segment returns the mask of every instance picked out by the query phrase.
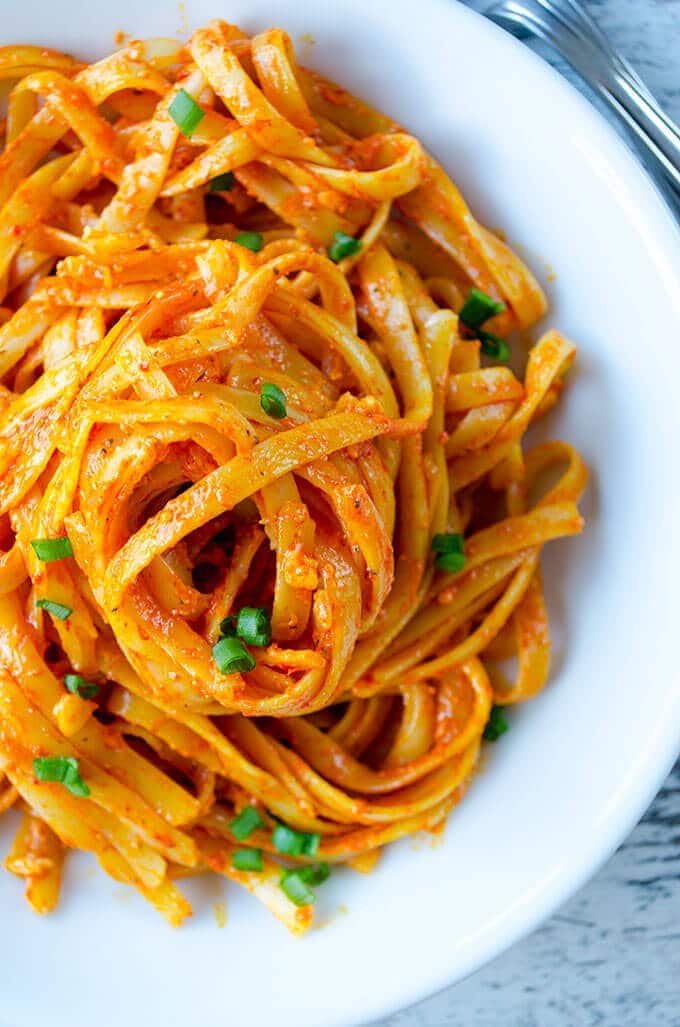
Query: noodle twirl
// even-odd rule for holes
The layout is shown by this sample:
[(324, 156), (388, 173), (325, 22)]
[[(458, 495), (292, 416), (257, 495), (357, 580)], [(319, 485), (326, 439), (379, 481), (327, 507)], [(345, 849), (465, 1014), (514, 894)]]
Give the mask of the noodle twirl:
[(456, 187), (413, 135), (320, 75), (297, 66), (289, 37), (277, 28), (252, 37), (217, 20), (182, 44), (137, 40), (91, 66), (30, 45), (0, 48), (0, 77), (10, 80), (0, 179), (0, 811), (19, 809), (22, 819), (5, 867), (26, 881), (26, 898), (41, 913), (57, 903), (65, 849), (89, 849), (110, 875), (137, 888), (173, 925), (191, 913), (179, 879), (212, 870), (247, 888), (296, 934), (309, 927), (316, 892), (336, 862), (367, 871), (386, 842), (441, 825), (470, 784), (482, 742), (507, 730), (504, 708), (537, 694), (548, 677), (550, 645), (538, 558), (545, 542), (582, 530), (577, 505), (588, 475), (577, 453), (563, 441), (526, 447), (526, 430), (557, 403), (576, 349), (553, 330), (532, 345), (521, 377), (504, 364), (515, 338), (544, 314), (546, 299), (530, 272), (504, 242), (475, 219)]

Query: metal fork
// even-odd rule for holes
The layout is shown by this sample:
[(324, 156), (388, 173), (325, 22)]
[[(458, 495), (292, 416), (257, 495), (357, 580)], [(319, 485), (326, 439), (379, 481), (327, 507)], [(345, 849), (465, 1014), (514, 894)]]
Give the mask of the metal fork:
[(577, 0), (500, 0), (484, 12), (486, 16), (518, 38), (536, 37), (545, 41), (560, 53), (582, 77), (628, 125), (658, 168), (680, 197), (680, 130), (661, 108), (655, 98), (631, 66), (613, 47), (605, 35)]

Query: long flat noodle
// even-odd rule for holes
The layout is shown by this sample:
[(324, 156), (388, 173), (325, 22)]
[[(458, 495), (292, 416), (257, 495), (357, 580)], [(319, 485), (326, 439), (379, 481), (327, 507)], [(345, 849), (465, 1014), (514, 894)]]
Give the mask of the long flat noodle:
[[(93, 759), (79, 758), (90, 786), (91, 802), (120, 820), (122, 830), (128, 829), (132, 835), (139, 835), (140, 846), (146, 845), (150, 852), (155, 850), (178, 862), (193, 865), (197, 859), (191, 840), (168, 824), (132, 790), (119, 783), (113, 773), (108, 773), (112, 763), (107, 764), (106, 745), (101, 743), (101, 732), (98, 746), (90, 747)], [(11, 707), (14, 736), (25, 750), (30, 734), (29, 729), (30, 707), (23, 701), (17, 688), (6, 679), (3, 683), (2, 703), (5, 710)], [(34, 735), (41, 749), (67, 757), (73, 752), (87, 752), (86, 748), (79, 749), (77, 735), (67, 743), (59, 738), (56, 729), (51, 730), (47, 721), (34, 713)]]
[[(168, 110), (173, 98), (172, 94), (165, 97), (159, 104), (153, 119), (139, 144), (137, 160), (126, 167), (121, 178), (119, 191), (101, 216), (98, 227), (101, 232), (122, 232), (134, 230), (142, 224), (161, 190), (168, 169), (173, 148), (178, 137), (178, 129)], [(189, 94), (200, 91), (203, 79), (197, 72), (185, 85)]]
[(293, 935), (303, 935), (312, 923), (312, 907), (308, 905), (298, 907), (289, 900), (279, 886), (279, 882), (282, 870), (274, 861), (264, 859), (262, 872), (252, 873), (235, 870), (231, 865), (230, 860), (235, 847), (206, 836), (199, 841), (200, 848), (207, 863), (210, 868), (244, 887), (267, 907), (271, 913), (285, 925)]
[(173, 196), (202, 185), (209, 180), (238, 168), (256, 159), (261, 150), (250, 138), (245, 129), (238, 128), (224, 136), (203, 152), (187, 167), (183, 169), (163, 186), (162, 196)]
[(90, 157), (113, 179), (117, 179), (122, 171), (122, 163), (114, 151), (115, 135), (109, 123), (97, 113), (96, 106), (90, 99), (85, 89), (54, 70), (37, 72), (27, 76), (16, 87), (16, 91), (30, 91), (39, 95), (47, 102), (59, 108), (60, 112), (76, 135), (87, 149)]
[(35, 70), (52, 68), (73, 73), (81, 67), (74, 58), (58, 51), (36, 46), (23, 45), (21, 46), (6, 46), (0, 47), (0, 77), (4, 79), (21, 78)]
[(366, 633), (374, 625), (393, 582), (393, 554), (380, 517), (364, 487), (359, 484), (354, 484), (333, 473), (330, 468), (317, 461), (315, 467), (308, 467), (300, 473), (318, 489), (327, 494), (338, 520), (342, 526), (352, 550), (363, 557), (372, 595), (361, 628), (362, 633)]
[[(322, 861), (370, 871), (384, 845), (419, 830), (438, 830), (471, 784), (493, 706), (523, 703), (547, 685), (551, 634), (539, 566), (543, 545), (582, 530), (578, 505), (588, 473), (576, 451), (561, 441), (526, 447), (527, 431), (562, 400), (576, 347), (556, 331), (548, 331), (509, 367), (486, 355), (511, 328), (529, 328), (545, 311), (545, 298), (531, 273), (504, 240), (483, 226), (416, 134), (296, 61), (292, 38), (279, 28), (248, 37), (239, 27), (215, 20), (187, 40), (134, 41), (95, 64), (32, 46), (0, 47), (0, 78), (11, 82), (0, 164), (0, 813), (18, 807), (22, 819), (5, 866), (26, 882), (26, 899), (41, 914), (57, 905), (66, 848), (92, 851), (105, 873), (137, 890), (173, 926), (192, 913), (174, 879), (214, 871), (248, 890), (295, 935), (312, 925), (315, 887), (290, 898), (306, 879), (284, 874)], [(285, 855), (274, 832), (283, 824), (302, 834)], [(513, 678), (502, 661), (517, 658)]]
[(147, 566), (151, 559), (209, 520), (247, 498), (264, 485), (312, 459), (327, 455), (339, 449), (395, 430), (394, 423), (372, 407), (348, 414), (335, 414), (314, 425), (290, 429), (285, 436), (263, 442), (254, 448), (247, 458), (238, 456), (214, 472), (186, 493), (167, 504), (163, 511), (145, 525), (114, 558), (107, 574), (106, 601), (113, 607), (130, 582)]
[(165, 863), (161, 856), (144, 844), (110, 814), (91, 803), (86, 808), (68, 793), (62, 795), (57, 785), (33, 784), (33, 778), (28, 768), (28, 760), (14, 764), (11, 771), (12, 779), (20, 794), (62, 840), (64, 844), (97, 853), (108, 847), (115, 849), (134, 869), (140, 881), (147, 887), (153, 888), (162, 883), (165, 872)]
[(280, 29), (272, 29), (254, 36), (252, 40), (252, 58), (263, 92), (267, 98), (287, 120), (306, 133), (312, 136), (317, 130), (317, 125), (305, 100), (298, 78), (299, 73), (296, 63), (293, 45), (289, 35)]
[(24, 813), (20, 826), (14, 838), (11, 850), (5, 861), (5, 868), (14, 874), (26, 880), (26, 899), (35, 913), (44, 914), (52, 911), (58, 903), (64, 857), (64, 848), (59, 839), (45, 822), (29, 813)]
[(291, 290), (279, 289), (266, 300), (268, 309), (288, 314), (300, 319), (321, 335), (337, 351), (361, 384), (379, 397), (386, 412), (391, 416), (396, 415), (397, 405), (393, 390), (379, 362), (371, 350), (360, 342), (357, 336), (343, 325)]
[(207, 28), (196, 33), (191, 46), (194, 59), (209, 81), (214, 82), (216, 91), (232, 114), (249, 133), (258, 145), (281, 155), (311, 160), (322, 165), (331, 163), (331, 158), (283, 117), (254, 84), (237, 59), (225, 45), (225, 36), (218, 22), (214, 22)]
[(18, 797), (17, 791), (5, 777), (4, 773), (0, 773), (0, 814), (11, 808)]
[(129, 863), (114, 847), (102, 846), (96, 853), (99, 863), (106, 872), (117, 881), (135, 886), (144, 898), (157, 909), (171, 927), (179, 927), (192, 912), (191, 906), (181, 893), (170, 880), (165, 879), (153, 884), (147, 884), (140, 875), (133, 864)]
[(399, 385), (405, 409), (404, 416), (418, 423), (428, 421), (432, 414), (432, 384), (413, 326), (394, 262), (385, 248), (377, 243), (360, 263), (360, 279), (379, 334), (387, 351)]
[(33, 174), (19, 187), (0, 213), (0, 278), (6, 274), (13, 259), (21, 246), (22, 238), (40, 219), (46, 215), (54, 201), (50, 187), (67, 169), (74, 157), (69, 154), (49, 162)]
[[(24, 128), (0, 156), (0, 207), (9, 198), (23, 178), (29, 174), (67, 131), (68, 124), (65, 118), (60, 115), (58, 106), (53, 102), (48, 102)], [(163, 79), (148, 65), (138, 60), (129, 52), (121, 51), (111, 55), (94, 65), (83, 67), (74, 78), (74, 82), (83, 87), (91, 100), (100, 105), (112, 94), (123, 88), (150, 89), (161, 93), (165, 91)]]
[(234, 175), (250, 196), (255, 197), (283, 221), (312, 240), (316, 245), (329, 246), (335, 233), (339, 231), (351, 233), (354, 227), (353, 222), (345, 216), (313, 199), (310, 204), (308, 187), (300, 188), (271, 165), (256, 161), (239, 167)]
[(370, 149), (373, 162), (386, 163), (385, 167), (362, 171), (315, 167), (315, 174), (334, 188), (353, 197), (360, 196), (376, 201), (392, 200), (411, 191), (423, 180), (425, 173), (425, 160), (423, 152), (417, 140), (404, 134), (395, 133), (386, 137), (380, 137), (377, 145), (371, 145)]
[(279, 640), (291, 640), (299, 638), (303, 633), (309, 620), (313, 592), (318, 584), (318, 565), (313, 553), (315, 526), (305, 504), (300, 501), (299, 493), (293, 475), (287, 475), (261, 490), (268, 522), (272, 524), (271, 533), (271, 545), (276, 550), (277, 570), (271, 617), (272, 631)]
[(342, 751), (342, 747), (304, 721), (294, 718), (286, 719), (283, 723), (285, 735), (294, 743), (294, 747), (316, 770), (320, 770), (324, 777), (353, 791), (371, 794), (378, 794), (395, 791), (420, 780), (434, 769), (444, 764), (454, 756), (464, 751), (476, 736), (479, 723), (486, 724), (491, 696), (490, 686), (485, 673), (476, 664), (468, 679), (474, 693), (474, 703), (471, 715), (464, 730), (451, 738), (445, 746), (441, 744), (398, 765), (387, 765), (378, 771), (373, 771)]

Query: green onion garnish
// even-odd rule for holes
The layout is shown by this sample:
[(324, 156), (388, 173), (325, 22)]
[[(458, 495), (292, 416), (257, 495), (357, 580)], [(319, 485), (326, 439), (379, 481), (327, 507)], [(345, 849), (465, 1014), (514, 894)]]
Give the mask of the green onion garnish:
[(274, 846), (279, 852), (289, 855), (298, 855), (302, 853), (302, 847), (304, 835), (282, 824), (278, 824), (275, 828), (272, 835), (272, 839)]
[(235, 624), (237, 619), (236, 615), (229, 615), (220, 622), (220, 633), (224, 636), (230, 636), (232, 637), (236, 635), (236, 631)]
[(506, 341), (498, 336), (492, 333), (480, 330), (478, 334), (481, 342), (481, 351), (488, 357), (504, 362), (508, 360), (510, 356), (510, 350)]
[(469, 328), (474, 331), (480, 328), (483, 323), (492, 317), (505, 311), (505, 303), (495, 301), (481, 290), (472, 287), (458, 315), (460, 320)]
[(320, 834), (299, 832), (283, 824), (277, 824), (272, 834), (272, 841), (275, 848), (282, 854), (294, 856), (304, 855), (315, 856), (320, 842)]
[(34, 550), (38, 559), (44, 562), (50, 562), (73, 556), (73, 552), (71, 544), (67, 536), (63, 536), (58, 538), (46, 539), (35, 539), (30, 541), (30, 544)]
[(259, 647), (266, 646), (271, 642), (271, 626), (269, 614), (264, 608), (244, 607), (239, 611), (236, 623), (236, 634), (248, 644)]
[(272, 383), (266, 382), (262, 384), (260, 394), (260, 405), (264, 412), (269, 416), (276, 419), (280, 419), (286, 416), (287, 412), (285, 393), (276, 385)]
[(233, 867), (238, 870), (248, 872), (261, 872), (263, 868), (262, 850), (255, 848), (244, 848), (233, 851), (231, 862)]
[(205, 112), (184, 89), (180, 89), (168, 109), (169, 114), (185, 137), (190, 137), (198, 126), (205, 116)]
[(313, 833), (307, 833), (305, 837), (302, 850), (302, 854), (309, 856), (313, 856), (317, 853), (321, 839), (319, 834)]
[(462, 553), (452, 552), (438, 555), (435, 560), (435, 568), (446, 573), (455, 574), (462, 570), (465, 565), (465, 555)]
[(264, 821), (255, 807), (246, 805), (230, 823), (230, 829), (234, 836), (240, 841), (246, 840), (257, 828), (264, 827)]
[(225, 674), (242, 673), (250, 671), (256, 666), (256, 661), (248, 651), (241, 640), (233, 636), (222, 636), (212, 648), (212, 655), (220, 671)]
[(55, 756), (57, 757), (42, 757), (34, 758), (33, 763), (34, 772), (39, 781), (48, 782), (57, 782), (63, 784), (71, 794), (80, 797), (86, 797), (90, 795), (90, 789), (80, 776), (78, 760), (72, 757)]
[(315, 865), (295, 868), (283, 872), (280, 881), (280, 886), (289, 899), (297, 906), (309, 905), (315, 902), (316, 897), (310, 886), (321, 885), (330, 876), (330, 870), (326, 862)]
[(493, 706), (482, 736), (485, 740), (494, 742), (509, 729), (509, 725), (506, 719), (503, 706)]
[(99, 684), (88, 682), (81, 676), (76, 674), (66, 674), (64, 678), (64, 684), (69, 692), (84, 699), (90, 699), (95, 697), (98, 693), (100, 689)]
[(280, 879), (280, 887), (289, 899), (297, 906), (303, 906), (312, 904), (316, 901), (316, 897), (313, 891), (308, 886), (300, 875), (301, 868), (284, 871)]
[(40, 599), (35, 602), (37, 607), (44, 609), (58, 619), (64, 621), (73, 613), (72, 609), (67, 606), (49, 599)]
[(341, 231), (334, 232), (333, 240), (328, 249), (328, 255), (331, 260), (337, 263), (346, 257), (359, 253), (363, 245), (361, 241)]
[(209, 192), (230, 191), (233, 187), (235, 180), (234, 175), (230, 170), (213, 178), (209, 184)]
[(435, 561), (435, 568), (448, 573), (457, 573), (465, 567), (464, 540), (462, 534), (456, 533), (441, 533), (434, 536), (431, 543), (431, 548), (437, 555)]
[(248, 644), (260, 647), (269, 645), (271, 641), (271, 629), (270, 616), (265, 608), (243, 607), (237, 614), (233, 614), (223, 619), (220, 625), (221, 635), (228, 637), (239, 637)]
[(317, 886), (325, 882), (330, 875), (330, 869), (327, 863), (323, 862), (299, 868), (300, 875), (305, 882), (313, 886)]
[(434, 535), (431, 542), (431, 550), (438, 554), (449, 553), (464, 553), (464, 539), (462, 534), (450, 532), (440, 533)]
[(243, 232), (236, 236), (234, 242), (256, 253), (261, 250), (264, 242), (263, 237), (260, 233), (254, 232)]

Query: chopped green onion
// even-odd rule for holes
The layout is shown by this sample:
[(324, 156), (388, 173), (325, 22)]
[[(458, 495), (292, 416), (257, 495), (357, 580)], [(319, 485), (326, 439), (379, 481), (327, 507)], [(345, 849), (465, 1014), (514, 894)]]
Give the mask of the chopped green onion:
[(236, 634), (235, 624), (236, 620), (236, 615), (229, 615), (220, 622), (220, 635), (234, 637)]
[(361, 251), (363, 245), (362, 241), (340, 231), (334, 233), (333, 241), (328, 248), (328, 255), (331, 260), (337, 263), (346, 257), (355, 255)]
[(263, 868), (263, 864), (262, 851), (257, 848), (245, 848), (235, 850), (232, 855), (231, 863), (235, 869), (246, 872), (261, 872)]
[(271, 641), (271, 629), (270, 616), (265, 608), (243, 607), (238, 613), (230, 615), (222, 620), (220, 627), (221, 634), (226, 637), (240, 637), (246, 644), (260, 647), (269, 645)]
[(86, 680), (81, 676), (76, 674), (66, 674), (64, 678), (64, 684), (69, 692), (84, 699), (93, 699), (99, 692), (100, 688), (98, 684), (84, 681)]
[(505, 304), (501, 302), (496, 302), (489, 296), (479, 289), (472, 288), (469, 293), (458, 315), (463, 324), (470, 329), (475, 331), (490, 318), (505, 311)]
[(277, 851), (289, 855), (300, 855), (302, 851), (304, 835), (282, 824), (278, 824), (274, 829), (272, 836), (272, 841)]
[(238, 244), (256, 253), (262, 249), (263, 243), (263, 237), (260, 233), (254, 232), (243, 232), (236, 236), (234, 241)]
[(248, 651), (241, 640), (233, 636), (222, 636), (212, 648), (212, 655), (220, 671), (225, 674), (250, 672), (256, 665), (256, 661)]
[(493, 706), (490, 713), (487, 723), (482, 736), (485, 740), (494, 742), (509, 729), (509, 725), (506, 719), (503, 706)]
[(431, 549), (438, 554), (435, 560), (435, 568), (448, 573), (457, 573), (465, 567), (464, 539), (462, 534), (449, 532), (445, 533), (435, 534), (431, 542)]
[(269, 645), (271, 641), (271, 626), (269, 614), (265, 608), (244, 607), (239, 611), (236, 623), (236, 632), (247, 644), (260, 647)]
[(37, 607), (44, 609), (58, 619), (64, 621), (73, 613), (72, 609), (67, 606), (49, 599), (40, 599), (35, 602)]
[(445, 533), (439, 533), (434, 535), (431, 542), (431, 549), (436, 553), (442, 554), (447, 553), (458, 553), (462, 554), (464, 551), (464, 539), (462, 534), (458, 533), (447, 532)]
[(290, 870), (284, 871), (280, 880), (280, 886), (289, 899), (296, 905), (302, 906), (311, 904), (315, 902), (316, 897), (310, 886), (321, 885), (330, 876), (330, 869), (326, 863), (321, 863), (316, 865), (300, 867)]
[(205, 116), (205, 112), (196, 102), (190, 94), (183, 89), (179, 89), (168, 110), (169, 114), (185, 137), (191, 137), (193, 133)]
[(233, 187), (235, 180), (234, 175), (230, 170), (213, 178), (209, 184), (209, 192), (230, 191)]
[(317, 854), (321, 838), (319, 834), (313, 833), (307, 833), (305, 837), (302, 850), (302, 855), (313, 856)]
[(300, 873), (301, 868), (284, 871), (280, 879), (280, 887), (289, 899), (297, 906), (303, 906), (312, 904), (316, 901), (316, 897), (314, 893), (305, 882)]
[(245, 841), (257, 828), (264, 827), (264, 821), (255, 807), (246, 805), (230, 823), (230, 830), (239, 841)]
[(272, 834), (272, 841), (275, 848), (283, 854), (294, 856), (304, 855), (314, 856), (319, 848), (320, 834), (299, 832), (283, 824), (277, 824)]
[(44, 562), (51, 562), (74, 556), (70, 540), (65, 536), (56, 538), (48, 539), (33, 539), (30, 543), (35, 552), (38, 559)]
[(510, 356), (510, 350), (506, 341), (495, 334), (484, 331), (479, 331), (479, 338), (481, 342), (481, 351), (488, 357), (504, 362), (508, 360)]
[(449, 553), (443, 553), (437, 556), (435, 560), (435, 568), (446, 573), (455, 574), (462, 570), (465, 565), (465, 556), (463, 553), (451, 552)]
[(80, 797), (86, 797), (90, 795), (90, 789), (80, 776), (78, 760), (72, 757), (55, 756), (57, 757), (38, 757), (33, 760), (33, 766), (36, 777), (39, 781), (50, 782), (57, 782), (63, 784), (71, 794)]
[(301, 877), (306, 883), (313, 886), (317, 886), (325, 882), (330, 875), (330, 869), (327, 863), (322, 862), (320, 863), (306, 866), (298, 868)]
[(276, 419), (281, 419), (287, 415), (286, 397), (284, 392), (276, 385), (272, 383), (266, 382), (262, 384), (260, 394), (260, 405), (264, 412), (269, 416)]

